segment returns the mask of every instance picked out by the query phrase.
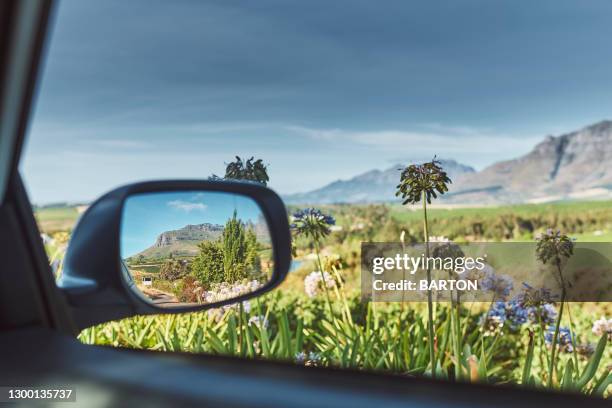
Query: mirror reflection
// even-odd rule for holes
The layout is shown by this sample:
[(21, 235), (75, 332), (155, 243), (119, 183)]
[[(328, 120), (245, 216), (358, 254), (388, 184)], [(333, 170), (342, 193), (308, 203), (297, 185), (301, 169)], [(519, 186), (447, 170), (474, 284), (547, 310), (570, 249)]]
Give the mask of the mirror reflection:
[(189, 306), (211, 303), (234, 298), (254, 291), (271, 281), (273, 269), (273, 258), (270, 234), (265, 218), (256, 202), (249, 197), (223, 192), (184, 191), (140, 194), (129, 197), (126, 201), (123, 214), (121, 236), (121, 257), (125, 267), (128, 284), (157, 305), (163, 307)]

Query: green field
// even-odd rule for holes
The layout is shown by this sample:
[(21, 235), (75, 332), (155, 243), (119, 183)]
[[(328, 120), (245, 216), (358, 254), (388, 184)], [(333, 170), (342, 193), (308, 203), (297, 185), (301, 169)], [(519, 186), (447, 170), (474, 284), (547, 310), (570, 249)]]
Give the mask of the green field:
[[(407, 375), (433, 375), (428, 356), (426, 303), (367, 303), (360, 298), (360, 245), (362, 241), (397, 242), (402, 235), (407, 242), (422, 242), (423, 229), (421, 208), (413, 209), (396, 205), (333, 205), (322, 208), (337, 219), (336, 228), (321, 244), (321, 262), (335, 284), (328, 289), (319, 287), (315, 296), (307, 295), (305, 281), (318, 269), (312, 243), (306, 236), (295, 239), (297, 259), (302, 261), (279, 288), (245, 306), (174, 316), (135, 317), (90, 328), (81, 333), (80, 338), (85, 343), (168, 351), (200, 352), (293, 361), (302, 364), (389, 371)], [(548, 387), (550, 346), (544, 338), (548, 328), (530, 321), (491, 327), (482, 323), (492, 305), (480, 303), (462, 303), (456, 312), (446, 303), (435, 303), (434, 315), (437, 354), (436, 377), (445, 379), (541, 387)], [(456, 241), (531, 241), (548, 227), (562, 230), (581, 242), (612, 242), (612, 201), (597, 201), (476, 208), (431, 208), (429, 215), (431, 236), (444, 236)], [(573, 350), (559, 351), (557, 373), (550, 379), (552, 388), (573, 389), (584, 393), (607, 396), (611, 382), (612, 355), (605, 338), (596, 336), (592, 329), (595, 320), (612, 314), (611, 303), (570, 303), (560, 325), (571, 331)], [(73, 208), (54, 208), (37, 211), (37, 219), (42, 230), (55, 237), (71, 229), (79, 213)], [(159, 264), (133, 266), (147, 274), (158, 273)], [(162, 290), (171, 291), (174, 283), (164, 280)], [(597, 366), (590, 362), (597, 356)]]
[(63, 207), (52, 207), (35, 209), (35, 218), (41, 231), (50, 234), (55, 232), (68, 231), (72, 229), (80, 214), (75, 207), (61, 206)]

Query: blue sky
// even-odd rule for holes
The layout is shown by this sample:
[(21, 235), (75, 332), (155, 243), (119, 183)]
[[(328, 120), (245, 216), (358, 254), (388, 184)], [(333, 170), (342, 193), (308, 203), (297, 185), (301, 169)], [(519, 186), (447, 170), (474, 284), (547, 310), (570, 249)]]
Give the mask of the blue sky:
[(22, 169), (33, 202), (41, 204), (56, 201), (87, 201), (120, 184), (140, 180), (166, 178), (201, 178), (224, 173), (224, 164), (237, 155), (262, 157), (269, 165), (271, 187), (282, 193), (305, 191), (375, 168), (385, 168), (402, 161), (429, 159), (435, 154), (481, 168), (494, 162), (524, 154), (547, 135), (571, 131), (612, 116), (612, 47), (611, 1), (539, 1), (535, 2), (472, 0), (442, 1), (207, 1), (128, 1), (66, 0), (59, 3)]
[(193, 225), (207, 223), (223, 225), (232, 217), (235, 209), (237, 218), (244, 222), (250, 221), (256, 223), (262, 213), (256, 203), (251, 198), (227, 193), (201, 192), (178, 192), (176, 193), (161, 193), (134, 195), (127, 199), (122, 218), (121, 239), (120, 237), (121, 253), (122, 258), (131, 256), (153, 245), (159, 234), (166, 231), (179, 229), (189, 224)]

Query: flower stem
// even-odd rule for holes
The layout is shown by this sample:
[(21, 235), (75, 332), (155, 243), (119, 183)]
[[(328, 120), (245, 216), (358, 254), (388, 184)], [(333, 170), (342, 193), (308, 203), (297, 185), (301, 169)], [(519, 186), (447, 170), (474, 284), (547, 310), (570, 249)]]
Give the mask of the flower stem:
[(551, 359), (549, 368), (548, 383), (548, 387), (552, 387), (553, 376), (555, 369), (557, 344), (559, 333), (560, 325), (563, 313), (565, 297), (565, 290), (563, 290), (562, 295), (559, 314), (556, 322), (555, 329), (552, 341), (552, 346)]
[(314, 238), (315, 251), (318, 265), (321, 276), (322, 281), (321, 283), (324, 289), (326, 297), (326, 302), (327, 302), (330, 314), (330, 319), (335, 322), (333, 310), (331, 303), (331, 300), (327, 286), (323, 269), (322, 263), (320, 257), (320, 246), (318, 240)]
[[(430, 288), (431, 284), (431, 269), (427, 261), (427, 275), (428, 289), (427, 293), (428, 307), (428, 337), (430, 360), (432, 368), (432, 378), (435, 379), (436, 375), (436, 366), (434, 342), (435, 336), (433, 317), (433, 303), (432, 292)], [(422, 197), (423, 204), (424, 224), (425, 254), (427, 260), (429, 257), (429, 234), (428, 230), (427, 207), (426, 193), (423, 190)]]
[(555, 371), (556, 361), (556, 356), (557, 344), (559, 333), (560, 326), (563, 314), (565, 298), (566, 296), (565, 286), (564, 283), (559, 260), (557, 260), (557, 266), (558, 272), (560, 276), (562, 289), (562, 294), (559, 313), (556, 323), (552, 343), (551, 361), (550, 362), (548, 380), (548, 387), (551, 388), (553, 381), (553, 375)]

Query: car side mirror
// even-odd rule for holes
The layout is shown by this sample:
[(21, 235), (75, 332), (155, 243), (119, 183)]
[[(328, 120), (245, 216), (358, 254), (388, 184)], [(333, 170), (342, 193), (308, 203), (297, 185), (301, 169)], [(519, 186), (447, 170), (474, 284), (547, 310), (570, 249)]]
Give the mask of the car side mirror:
[(240, 302), (267, 292), (282, 282), (288, 272), (291, 258), (289, 225), (285, 207), (278, 194), (254, 182), (208, 181), (166, 181), (138, 183), (115, 189), (95, 201), (82, 216), (74, 229), (64, 261), (64, 268), (57, 284), (65, 294), (79, 329), (110, 320), (114, 320), (139, 314), (179, 313), (203, 310)]

